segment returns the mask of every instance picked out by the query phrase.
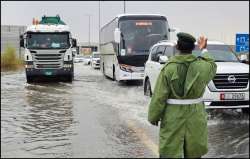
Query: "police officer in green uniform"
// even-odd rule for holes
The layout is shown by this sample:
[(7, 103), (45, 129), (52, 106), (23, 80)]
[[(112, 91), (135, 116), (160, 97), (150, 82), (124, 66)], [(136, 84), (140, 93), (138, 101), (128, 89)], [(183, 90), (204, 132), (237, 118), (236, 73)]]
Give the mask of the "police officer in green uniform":
[(198, 45), (202, 52), (202, 56), (198, 57), (192, 56), (192, 51), (195, 47), (195, 43), (196, 39), (191, 35), (183, 32), (177, 34), (178, 39), (176, 47), (180, 52), (180, 54), (173, 57), (168, 61), (162, 69), (158, 77), (157, 81), (149, 107), (148, 120), (152, 125), (157, 125), (160, 120), (160, 136), (159, 149), (160, 157), (165, 158), (198, 158), (207, 153), (208, 151), (207, 116), (204, 104), (202, 100), (202, 97), (205, 90), (206, 86), (215, 76), (217, 67), (214, 61), (210, 56), (206, 54), (207, 39), (203, 36), (199, 38)]

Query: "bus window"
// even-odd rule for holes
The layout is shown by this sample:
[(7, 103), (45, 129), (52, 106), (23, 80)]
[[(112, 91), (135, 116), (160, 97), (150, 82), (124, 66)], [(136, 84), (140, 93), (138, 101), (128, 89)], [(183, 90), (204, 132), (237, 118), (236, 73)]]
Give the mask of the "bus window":
[(161, 40), (165, 40), (168, 39), (167, 35), (167, 28), (166, 21), (164, 20), (122, 20), (124, 21), (120, 21), (121, 39), (121, 49), (125, 49), (126, 51), (126, 55), (144, 55), (149, 53), (149, 48), (154, 44)]

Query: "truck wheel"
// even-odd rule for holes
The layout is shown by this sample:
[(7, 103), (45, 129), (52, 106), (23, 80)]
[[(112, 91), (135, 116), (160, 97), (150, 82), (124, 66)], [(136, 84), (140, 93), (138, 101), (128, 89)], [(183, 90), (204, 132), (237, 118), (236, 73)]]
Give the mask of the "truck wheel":
[(33, 78), (30, 76), (26, 76), (26, 79), (27, 83), (32, 83), (33, 82)]
[(105, 73), (105, 69), (104, 64), (103, 62), (102, 71), (104, 77), (107, 78), (106, 74)]
[(68, 75), (67, 80), (68, 82), (72, 82), (73, 80), (73, 75)]
[(243, 114), (249, 114), (249, 108), (242, 108), (242, 110)]
[(152, 97), (152, 94), (151, 87), (149, 79), (147, 79), (144, 86), (144, 94), (145, 96), (149, 96)]

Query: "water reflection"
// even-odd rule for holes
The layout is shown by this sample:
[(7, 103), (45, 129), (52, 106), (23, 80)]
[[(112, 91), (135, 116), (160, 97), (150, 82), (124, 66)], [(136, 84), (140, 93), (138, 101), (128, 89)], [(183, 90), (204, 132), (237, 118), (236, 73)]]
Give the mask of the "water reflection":
[(25, 99), (27, 103), (26, 108), (26, 115), (22, 116), (22, 120), (21, 127), (25, 136), (23, 140), (24, 144), (25, 142), (23, 149), (39, 156), (43, 155), (47, 155), (57, 157), (66, 157), (71, 155), (70, 146), (71, 148), (71, 136), (74, 135), (71, 127), (74, 122), (73, 118), (72, 109), (73, 105), (72, 104), (71, 88), (64, 85), (58, 84), (49, 84), (37, 85), (29, 85), (25, 87)]
[[(129, 127), (125, 121), (130, 120), (136, 121), (138, 125), (143, 127), (154, 142), (157, 143), (158, 139), (158, 129), (150, 126), (147, 120), (147, 110), (150, 98), (143, 95), (143, 86), (134, 84), (119, 83), (109, 80), (102, 76), (101, 72), (91, 70), (87, 67), (79, 67), (78, 72), (73, 83), (26, 84), (25, 79), (25, 75), (23, 72), (14, 74), (1, 74), (1, 157), (85, 157), (150, 157), (152, 152), (146, 148), (139, 138), (135, 131)], [(208, 123), (209, 133), (209, 152), (205, 157), (249, 157), (249, 115), (242, 116), (240, 112), (234, 111), (228, 111), (224, 112), (209, 112), (209, 119)]]
[[(151, 154), (146, 151), (147, 149), (145, 146), (136, 135), (136, 132), (132, 129), (128, 127), (125, 121), (121, 119), (117, 116), (114, 120), (114, 117), (110, 118), (108, 117), (104, 119), (105, 118), (99, 118), (99, 122), (100, 122), (104, 129), (105, 134), (107, 135), (108, 143), (105, 143), (110, 147), (111, 147), (113, 151), (108, 151), (107, 150), (106, 155), (110, 157), (118, 157), (116, 156), (127, 158), (134, 158), (132, 157), (140, 158), (149, 157), (153, 155)], [(111, 113), (119, 113), (115, 111)], [(112, 122), (112, 121), (116, 121), (117, 122)]]
[(213, 157), (215, 156), (219, 158), (230, 157), (245, 158), (249, 157), (249, 115), (236, 110), (237, 109), (226, 109), (222, 110), (214, 110), (209, 111), (210, 119), (208, 122), (209, 136), (209, 151), (207, 155), (204, 157)]

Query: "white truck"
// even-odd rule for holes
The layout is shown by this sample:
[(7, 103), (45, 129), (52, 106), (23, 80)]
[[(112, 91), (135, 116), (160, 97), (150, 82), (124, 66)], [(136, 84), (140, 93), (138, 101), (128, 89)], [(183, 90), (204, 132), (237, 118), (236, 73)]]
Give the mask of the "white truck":
[(71, 33), (69, 27), (61, 20), (59, 16), (51, 17), (43, 16), (41, 21), (38, 23), (36, 22), (32, 25), (27, 27), (27, 29), (24, 34), (20, 36), (20, 46), (24, 47), (25, 51), (24, 55), (25, 67), (27, 83), (33, 82), (35, 78), (43, 76), (50, 77), (61, 77), (69, 81), (73, 81), (74, 71), (73, 58), (74, 54), (74, 50), (76, 46), (76, 39), (71, 38)]
[[(207, 108), (242, 108), (247, 112), (249, 108), (249, 65), (240, 62), (235, 55), (231, 50), (229, 46), (221, 42), (209, 41), (207, 46), (209, 54), (214, 57), (215, 61), (217, 65), (217, 72), (215, 78), (211, 80), (206, 88), (205, 92), (203, 96), (204, 102)], [(162, 41), (157, 43), (151, 47), (149, 57), (145, 65), (144, 88), (144, 94), (151, 96), (154, 90), (157, 78), (159, 74), (161, 69), (170, 57), (174, 56), (178, 52), (175, 47), (176, 45), (176, 41)], [(197, 47), (192, 53), (197, 56), (201, 54), (201, 52)]]

